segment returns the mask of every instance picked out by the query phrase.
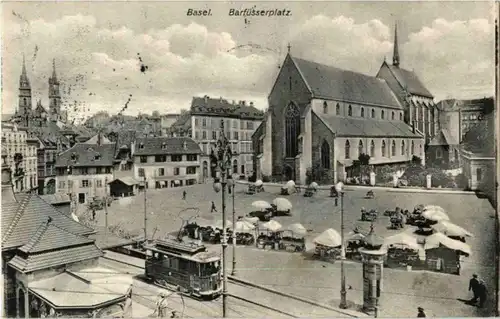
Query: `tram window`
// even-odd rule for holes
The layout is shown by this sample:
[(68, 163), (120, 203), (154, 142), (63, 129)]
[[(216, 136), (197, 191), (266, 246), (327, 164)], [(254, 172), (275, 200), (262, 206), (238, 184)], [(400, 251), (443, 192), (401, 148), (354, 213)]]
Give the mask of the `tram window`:
[(170, 268), (175, 269), (175, 270), (179, 269), (179, 260), (176, 258), (171, 258), (170, 261)]
[(179, 261), (179, 270), (189, 270), (188, 267), (188, 261), (181, 259)]

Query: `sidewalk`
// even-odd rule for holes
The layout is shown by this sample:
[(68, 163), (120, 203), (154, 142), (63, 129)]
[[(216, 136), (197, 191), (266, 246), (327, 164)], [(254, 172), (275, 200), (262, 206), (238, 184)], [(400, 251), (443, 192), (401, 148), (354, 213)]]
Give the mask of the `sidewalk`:
[[(389, 192), (410, 193), (422, 193), (445, 194), (468, 195), (476, 195), (476, 193), (472, 191), (466, 191), (462, 190), (431, 188), (433, 189), (417, 188), (399, 188), (376, 186), (371, 186), (349, 185), (344, 185), (344, 189), (347, 191), (354, 190), (377, 190)], [(282, 183), (276, 183), (266, 182), (263, 186), (276, 187), (281, 187), (285, 185)], [(324, 190), (329, 191), (333, 185), (322, 185), (317, 188), (320, 190)], [(249, 185), (251, 182), (241, 180), (236, 182), (243, 185)], [(298, 185), (299, 188), (304, 188), (306, 186)]]

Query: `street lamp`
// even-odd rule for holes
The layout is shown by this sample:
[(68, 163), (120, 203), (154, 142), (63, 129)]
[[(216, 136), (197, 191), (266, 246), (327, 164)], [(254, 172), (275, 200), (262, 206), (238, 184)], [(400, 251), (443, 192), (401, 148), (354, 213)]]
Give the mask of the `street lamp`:
[(235, 184), (234, 180), (230, 174), (227, 179), (228, 188), (230, 192), (232, 195), (232, 222), (233, 226), (232, 237), (232, 267), (231, 276), (235, 276), (236, 272), (236, 237), (235, 228), (236, 224), (235, 211)]
[(341, 295), (341, 299), (339, 307), (342, 309), (348, 308), (346, 298), (347, 291), (346, 293), (345, 271), (344, 266), (345, 254), (344, 225), (344, 197), (343, 186), (344, 186), (342, 182), (338, 182), (335, 186), (335, 189), (340, 196), (341, 212), (341, 239), (342, 243), (341, 248), (341, 289), (340, 293)]
[(220, 173), (220, 179), (215, 177), (213, 187), (215, 192), (222, 191), (222, 214), (223, 222), (222, 220), (223, 234), (221, 242), (222, 246), (223, 284), (223, 290), (222, 294), (223, 300), (223, 317), (227, 317), (227, 282), (226, 259), (227, 238), (226, 215), (226, 185), (228, 185), (228, 180), (226, 180), (227, 172), (231, 164), (231, 160), (232, 154), (229, 141), (225, 135), (224, 128), (224, 120), (221, 120), (221, 134), (215, 145), (215, 149), (212, 149), (210, 157), (211, 158), (212, 166), (216, 168)]

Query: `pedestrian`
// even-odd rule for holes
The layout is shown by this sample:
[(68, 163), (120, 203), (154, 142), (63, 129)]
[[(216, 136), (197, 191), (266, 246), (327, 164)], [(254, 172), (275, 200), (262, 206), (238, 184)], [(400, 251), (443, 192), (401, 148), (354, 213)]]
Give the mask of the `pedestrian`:
[(187, 193), (184, 189), (183, 194), (183, 200), (186, 200), (186, 197)]
[(215, 205), (214, 201), (212, 201), (211, 204), (211, 211), (210, 211), (211, 213), (216, 212), (218, 212)]
[(473, 293), (473, 297), (470, 301), (471, 303), (475, 303), (477, 302), (479, 297), (478, 293), (479, 283), (478, 276), (477, 274), (473, 274), (473, 275), (469, 282), (469, 291), (473, 290), (472, 291)]
[(479, 306), (481, 308), (483, 307), (487, 297), (487, 288), (485, 283), (482, 279), (481, 281), (480, 279), (478, 287)]
[(418, 312), (417, 317), (426, 317), (426, 315), (423, 308), (422, 307), (418, 307)]
[(165, 312), (167, 307), (167, 303), (165, 294), (161, 293), (160, 293), (156, 304), (158, 317), (162, 318), (165, 317), (166, 313)]

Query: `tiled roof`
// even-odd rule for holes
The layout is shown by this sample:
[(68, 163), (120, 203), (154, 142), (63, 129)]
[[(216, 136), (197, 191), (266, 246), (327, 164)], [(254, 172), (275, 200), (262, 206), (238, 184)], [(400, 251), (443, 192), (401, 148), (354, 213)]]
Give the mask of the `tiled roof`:
[(293, 57), (292, 59), (310, 90), (314, 97), (319, 98), (331, 99), (366, 104), (371, 104), (397, 108), (402, 108), (396, 97), (387, 84), (385, 80), (363, 74), (345, 70), (326, 65), (305, 60)]
[(191, 113), (199, 115), (218, 116), (231, 117), (260, 120), (263, 119), (264, 115), (263, 111), (259, 110), (252, 105), (245, 103), (245, 106), (241, 103), (231, 103), (227, 100), (222, 98), (211, 98), (207, 96), (205, 97), (193, 97), (191, 105)]
[(393, 65), (386, 64), (390, 70), (393, 74), (402, 87), (407, 89), (409, 93), (426, 97), (433, 98), (433, 95), (429, 91), (423, 84), (415, 73)]
[(64, 146), (69, 147), (70, 143), (67, 137), (62, 134), (62, 130), (58, 127), (56, 123), (49, 121), (43, 126), (39, 127), (34, 126), (29, 128), (29, 131), (34, 133), (46, 146), (57, 146), (57, 142), (60, 141)]
[[(201, 150), (199, 146), (193, 139), (185, 137), (150, 137), (146, 138), (137, 138), (135, 145), (135, 152), (133, 155), (139, 156), (140, 155), (156, 155), (179, 154), (200, 154)], [(163, 148), (162, 145), (166, 145), (166, 148)], [(141, 144), (145, 146), (141, 149)], [(185, 143), (186, 147), (184, 150), (184, 144)]]
[(44, 253), (28, 254), (25, 259), (19, 255), (17, 255), (10, 260), (8, 264), (13, 267), (25, 273), (73, 263), (96, 258), (100, 257), (104, 254), (101, 251), (94, 243), (80, 246), (76, 246), (69, 248), (50, 251)]
[(117, 247), (121, 247), (133, 244), (135, 240), (122, 238), (105, 231), (105, 227), (96, 227), (96, 233), (89, 235), (88, 237), (95, 240), (95, 245), (103, 250), (112, 248)]
[(133, 178), (134, 177), (129, 176), (125, 176), (123, 177), (117, 178), (107, 183), (109, 184), (115, 182), (113, 181), (118, 181), (118, 180), (127, 185), (130, 186), (139, 184), (140, 182)]
[[(115, 154), (115, 143), (109, 144), (103, 144), (99, 145), (95, 144), (90, 144), (78, 143), (58, 156), (55, 166), (58, 167), (66, 167), (70, 165), (74, 167), (85, 167), (108, 166), (112, 166)], [(100, 159), (96, 159), (96, 154), (100, 154)]]
[(84, 244), (92, 243), (95, 241), (88, 238), (71, 233), (53, 224), (51, 219), (49, 217), (48, 221), (41, 223), (37, 230), (26, 244), (19, 248), (20, 251), (27, 253), (40, 253), (45, 251), (59, 249), (67, 247), (67, 248)]
[(23, 202), (29, 195), (25, 193), (19, 193), (15, 196), (11, 186), (2, 186), (1, 203), (1, 233), (3, 237), (5, 235), (14, 218), (19, 207), (19, 203)]
[(12, 204), (8, 204), (9, 209), (4, 211), (4, 200), (2, 195), (2, 250), (18, 247), (25, 245), (38, 229), (41, 223), (46, 222), (49, 216), (52, 218), (52, 222), (59, 227), (71, 233), (79, 235), (91, 234), (93, 230), (75, 221), (69, 216), (61, 212), (51, 205), (43, 200), (36, 194), (31, 193), (29, 194), (17, 194), (17, 209), (12, 208)]
[(45, 201), (50, 204), (57, 204), (71, 202), (71, 200), (68, 194), (64, 194), (58, 193), (56, 194), (52, 194), (40, 195), (41, 198)]
[(313, 111), (313, 113), (321, 119), (328, 127), (331, 131), (341, 137), (381, 137), (422, 138), (422, 136), (413, 132), (411, 127), (402, 121), (389, 121), (343, 117), (325, 114), (319, 114)]

